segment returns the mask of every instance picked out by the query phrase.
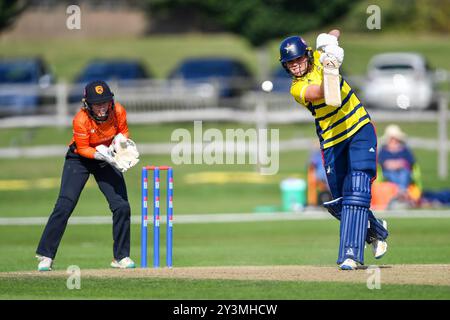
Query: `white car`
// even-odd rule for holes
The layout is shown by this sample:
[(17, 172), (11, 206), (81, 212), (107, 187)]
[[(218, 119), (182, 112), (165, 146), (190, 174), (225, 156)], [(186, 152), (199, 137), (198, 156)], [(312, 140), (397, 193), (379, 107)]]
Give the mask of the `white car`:
[(420, 110), (435, 108), (436, 103), (434, 73), (428, 65), (426, 60), (421, 54), (402, 52), (396, 53), (386, 53), (375, 55), (370, 61), (368, 65), (367, 77), (362, 89), (362, 95), (363, 101), (368, 108), (379, 108), (392, 109), (396, 108)]

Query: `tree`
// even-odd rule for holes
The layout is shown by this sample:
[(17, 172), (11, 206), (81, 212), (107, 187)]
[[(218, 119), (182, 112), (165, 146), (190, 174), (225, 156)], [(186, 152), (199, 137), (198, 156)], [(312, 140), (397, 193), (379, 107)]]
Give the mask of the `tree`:
[(450, 25), (447, 20), (450, 15), (450, 0), (432, 0), (361, 0), (354, 6), (352, 6), (351, 10), (340, 23), (340, 27), (345, 31), (352, 32), (366, 32), (373, 33), (375, 30), (366, 28), (366, 23), (368, 18), (368, 14), (366, 10), (370, 5), (375, 5), (379, 7), (381, 11), (381, 31), (386, 32), (395, 33), (400, 31), (418, 34), (419, 33), (439, 32), (444, 34), (450, 32)]
[(219, 26), (225, 31), (229, 31), (244, 37), (255, 47), (262, 46), (270, 40), (291, 34), (297, 34), (316, 29), (331, 23), (344, 15), (350, 9), (352, 2), (348, 0), (344, 0), (316, 1), (278, 0), (247, 0), (243, 1), (235, 0), (146, 0), (145, 7), (150, 16), (154, 18), (166, 18), (169, 22), (171, 15), (183, 13), (187, 15), (193, 12), (200, 16), (203, 25), (210, 24)]
[[(151, 19), (162, 19), (164, 25), (172, 26), (178, 23), (193, 24), (202, 31), (207, 31), (208, 27), (214, 29), (218, 27), (224, 31), (228, 31), (239, 35), (247, 39), (257, 50), (259, 62), (259, 80), (267, 79), (268, 73), (268, 52), (266, 44), (273, 39), (290, 35), (299, 34), (330, 24), (345, 15), (351, 6), (352, 2), (348, 0), (330, 0), (325, 3), (321, 1), (275, 0), (146, 0), (144, 5)], [(190, 30), (189, 25), (184, 25), (184, 30)]]
[(0, 32), (10, 26), (20, 14), (24, 11), (28, 4), (27, 1), (13, 0), (0, 0)]

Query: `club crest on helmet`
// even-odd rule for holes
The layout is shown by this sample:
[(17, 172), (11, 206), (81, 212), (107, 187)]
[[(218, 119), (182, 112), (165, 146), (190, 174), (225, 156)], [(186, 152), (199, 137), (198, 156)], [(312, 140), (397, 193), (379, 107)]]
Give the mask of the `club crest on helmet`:
[(104, 92), (102, 91), (104, 91), (102, 86), (100, 85), (99, 85), (95, 87), (95, 92), (100, 95)]
[(286, 53), (293, 52), (294, 52), (296, 48), (294, 44), (288, 43), (284, 49), (286, 50)]

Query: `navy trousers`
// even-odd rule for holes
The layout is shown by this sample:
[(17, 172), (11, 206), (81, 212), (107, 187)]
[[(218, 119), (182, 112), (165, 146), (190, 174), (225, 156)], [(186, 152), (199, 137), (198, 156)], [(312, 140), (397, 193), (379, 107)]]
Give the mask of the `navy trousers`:
[(369, 123), (361, 128), (358, 132), (348, 139), (332, 147), (323, 150), (324, 167), (327, 175), (327, 179), (330, 190), (334, 200), (335, 199), (343, 196), (343, 186), (345, 177), (353, 172), (364, 172), (373, 180), (375, 179), (377, 170), (376, 166), (377, 148), (377, 140), (375, 130), (373, 124)]
[[(341, 240), (338, 262), (338, 265), (345, 260), (346, 256), (344, 249), (351, 245), (352, 249), (352, 258), (363, 264), (364, 254), (363, 245), (358, 242), (360, 241), (364, 242), (364, 238), (369, 243), (376, 239), (386, 239), (389, 233), (369, 209), (367, 217), (365, 209), (370, 207), (370, 184), (376, 177), (377, 140), (375, 130), (372, 124), (370, 123), (362, 127), (358, 132), (348, 139), (332, 147), (323, 150), (324, 165), (330, 190), (334, 199), (343, 197), (342, 203), (347, 205), (347, 214), (349, 210), (361, 212), (364, 216), (360, 215), (354, 216), (353, 214), (353, 219), (363, 219), (349, 223), (348, 213), (347, 218), (348, 225), (341, 220), (341, 213), (332, 213), (336, 218), (340, 220)], [(343, 235), (349, 228), (357, 228), (352, 234)], [(367, 220), (370, 221), (370, 229), (366, 231), (359, 228), (366, 228), (368, 224)], [(361, 239), (355, 239), (356, 235), (361, 235)], [(366, 192), (367, 187), (369, 198), (366, 197)], [(359, 185), (365, 179), (364, 185)], [(346, 186), (344, 181), (348, 181)]]
[(119, 260), (130, 255), (130, 206), (128, 200), (126, 186), (122, 173), (117, 170), (105, 162), (82, 157), (74, 153), (69, 149), (66, 155), (62, 176), (59, 195), (54, 208), (45, 227), (37, 249), (36, 253), (54, 259), (68, 221), (78, 201), (80, 195), (90, 175), (93, 175), (101, 191), (106, 198), (113, 216), (113, 255), (116, 260)]

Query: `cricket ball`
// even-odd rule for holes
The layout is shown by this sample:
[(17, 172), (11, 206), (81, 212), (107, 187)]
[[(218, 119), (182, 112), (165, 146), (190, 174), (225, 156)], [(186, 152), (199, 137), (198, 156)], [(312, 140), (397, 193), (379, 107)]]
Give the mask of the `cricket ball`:
[(263, 82), (261, 86), (263, 91), (267, 92), (271, 92), (273, 88), (273, 83), (271, 81), (267, 80)]

